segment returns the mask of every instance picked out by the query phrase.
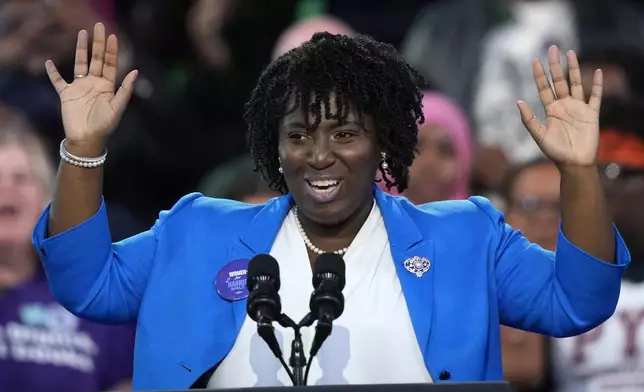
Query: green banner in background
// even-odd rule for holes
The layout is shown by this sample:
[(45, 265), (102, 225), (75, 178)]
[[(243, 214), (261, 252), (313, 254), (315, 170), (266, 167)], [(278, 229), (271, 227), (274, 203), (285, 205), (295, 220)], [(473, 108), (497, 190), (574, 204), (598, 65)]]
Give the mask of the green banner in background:
[(300, 20), (317, 16), (325, 14), (327, 10), (327, 5), (325, 0), (300, 0), (297, 5), (295, 16), (296, 20)]

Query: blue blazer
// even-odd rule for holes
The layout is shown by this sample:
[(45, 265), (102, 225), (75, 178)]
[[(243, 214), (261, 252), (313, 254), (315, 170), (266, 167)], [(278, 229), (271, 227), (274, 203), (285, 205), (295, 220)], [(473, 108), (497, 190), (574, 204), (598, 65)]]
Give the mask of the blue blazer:
[[(501, 380), (500, 324), (557, 337), (576, 335), (598, 326), (613, 314), (619, 295), (621, 277), (631, 256), (616, 230), (617, 264), (602, 262), (574, 246), (560, 233), (557, 253), (551, 253), (530, 242), (504, 223), (504, 217), (485, 198), (473, 197), (466, 201), (448, 201), (415, 206), (403, 198), (389, 196), (376, 188), (374, 192), (387, 229), (391, 250), (416, 336), (428, 370), (435, 382), (441, 382), (439, 375), (444, 369), (451, 373), (450, 381)], [(217, 294), (214, 282), (220, 269), (231, 260), (252, 258), (256, 254), (269, 253), (281, 225), (293, 203), (291, 195), (273, 199), (263, 205), (250, 205), (229, 200), (213, 199), (194, 193), (181, 198), (171, 210), (163, 212), (151, 230), (117, 243), (111, 242), (104, 204), (92, 218), (61, 234), (46, 239), (49, 207), (44, 212), (35, 228), (33, 240), (41, 258), (55, 296), (72, 313), (93, 321), (105, 323), (137, 322), (133, 383), (135, 389), (186, 389), (205, 372), (226, 357), (233, 345), (246, 315), (246, 300), (227, 302)], [(413, 256), (427, 257), (431, 262), (430, 270), (420, 278), (404, 269), (403, 262)]]

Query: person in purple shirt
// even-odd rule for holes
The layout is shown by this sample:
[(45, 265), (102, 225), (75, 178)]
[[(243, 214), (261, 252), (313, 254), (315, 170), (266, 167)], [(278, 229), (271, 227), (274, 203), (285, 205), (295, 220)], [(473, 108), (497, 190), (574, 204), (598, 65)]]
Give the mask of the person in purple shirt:
[(31, 243), (31, 232), (39, 215), (48, 201), (54, 173), (42, 143), (20, 115), (0, 105), (0, 392), (29, 391), (73, 391), (86, 392), (130, 389), (132, 366), (134, 329), (129, 326), (113, 326), (99, 325), (77, 318), (56, 302), (50, 291), (45, 274), (39, 264)]

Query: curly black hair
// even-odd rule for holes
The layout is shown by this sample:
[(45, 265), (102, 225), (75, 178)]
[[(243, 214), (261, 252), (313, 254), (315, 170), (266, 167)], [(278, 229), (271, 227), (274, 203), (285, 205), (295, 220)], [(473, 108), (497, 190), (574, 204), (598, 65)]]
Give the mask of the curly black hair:
[[(416, 152), (418, 124), (424, 121), (422, 109), (422, 94), (418, 88), (427, 82), (416, 70), (409, 66), (392, 46), (362, 35), (351, 37), (323, 32), (314, 34), (311, 40), (284, 54), (267, 67), (261, 76), (246, 106), (245, 119), (248, 125), (247, 138), (255, 168), (269, 184), (272, 189), (282, 193), (288, 192), (287, 184), (279, 172), (278, 149), (278, 123), (283, 116), (298, 108), (308, 108), (314, 119), (314, 124), (305, 124), (314, 129), (322, 120), (322, 102), (326, 109), (324, 115), (326, 119), (346, 120), (350, 107), (355, 108), (360, 115), (367, 114), (374, 118), (380, 148), (387, 154), (388, 175), (381, 169), (387, 188), (396, 186), (400, 193), (408, 186), (408, 168), (412, 163)], [(337, 113), (330, 113), (329, 104), (331, 93), (335, 94)]]

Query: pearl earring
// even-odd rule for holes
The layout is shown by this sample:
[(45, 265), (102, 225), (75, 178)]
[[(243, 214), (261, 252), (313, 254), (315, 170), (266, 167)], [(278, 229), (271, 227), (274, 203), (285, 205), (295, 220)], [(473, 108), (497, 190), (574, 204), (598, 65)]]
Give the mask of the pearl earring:
[(281, 160), (278, 156), (279, 167), (278, 168), (278, 172), (281, 174), (283, 174), (283, 169), (281, 165)]
[(382, 170), (387, 171), (389, 167), (389, 166), (386, 160), (387, 157), (385, 152), (381, 152), (382, 160), (380, 165), (382, 169)]

